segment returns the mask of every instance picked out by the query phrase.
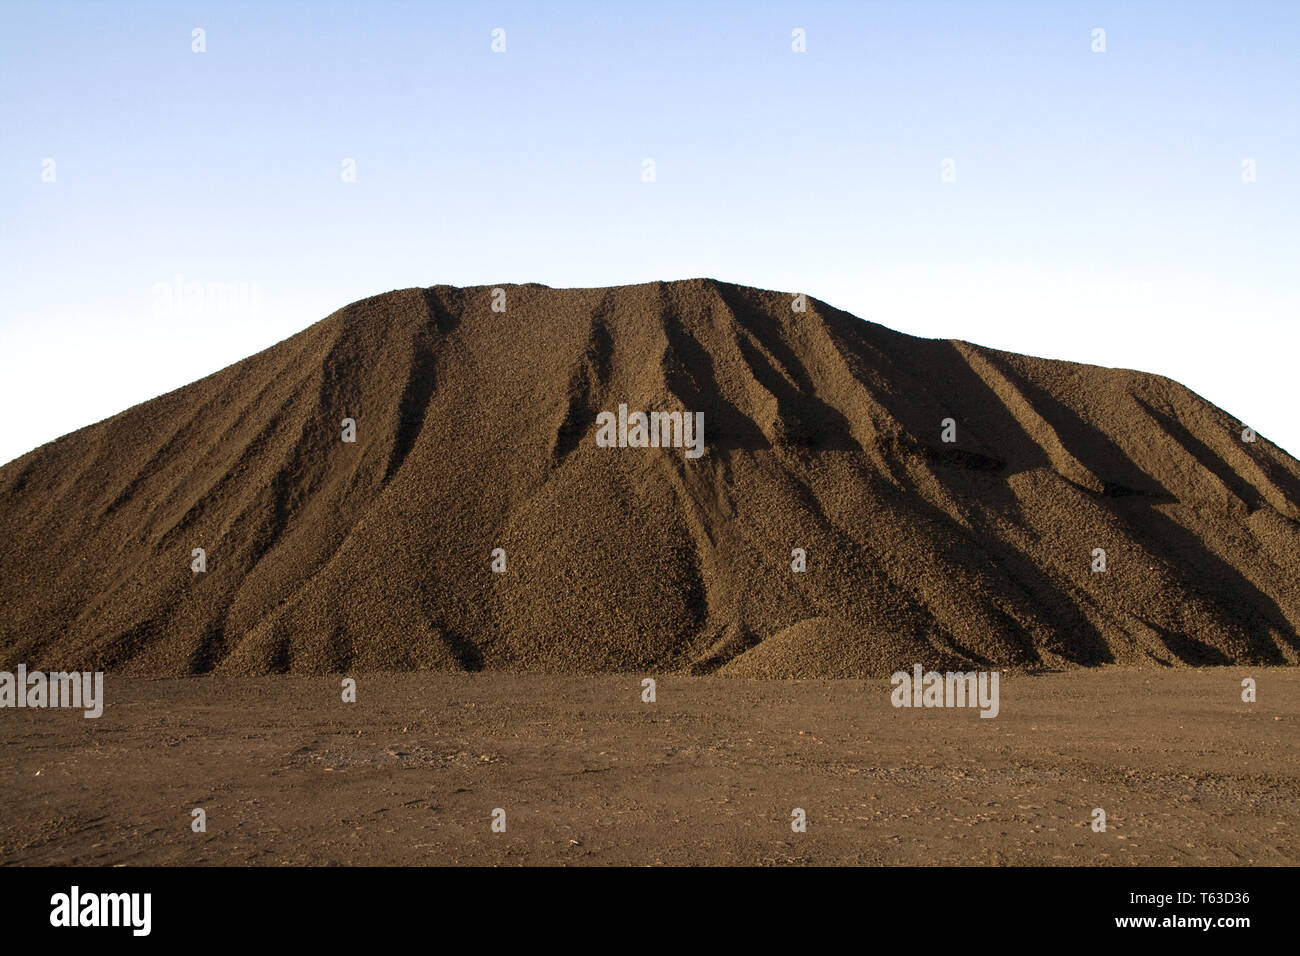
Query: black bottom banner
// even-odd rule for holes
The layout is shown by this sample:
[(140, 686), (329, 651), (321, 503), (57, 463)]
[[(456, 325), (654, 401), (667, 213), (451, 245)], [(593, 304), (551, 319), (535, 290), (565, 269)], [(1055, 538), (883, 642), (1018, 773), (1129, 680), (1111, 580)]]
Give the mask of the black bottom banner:
[(1204, 940), (1229, 947), (1260, 932), (1278, 934), (1293, 918), (1293, 869), (1179, 868), (599, 869), (287, 868), (7, 868), (0, 870), (0, 907), (8, 940), (45, 936), (176, 944), (254, 941), (270, 937), (334, 945), (413, 931), (432, 934), (437, 927), (480, 934), (565, 938), (575, 934), (608, 944), (669, 931), (727, 938), (848, 931), (869, 940), (907, 939), (1023, 941), (1132, 938), (1146, 942)]

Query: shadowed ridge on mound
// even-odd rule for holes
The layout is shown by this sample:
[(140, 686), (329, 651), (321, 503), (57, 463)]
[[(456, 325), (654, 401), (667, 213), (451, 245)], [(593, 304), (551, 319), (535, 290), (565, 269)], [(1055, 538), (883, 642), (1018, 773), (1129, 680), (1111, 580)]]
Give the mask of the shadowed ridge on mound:
[[(582, 671), (683, 669), (750, 676), (866, 676), (908, 667), (1296, 662), (1300, 654), (1300, 464), (1264, 439), (1243, 443), (1239, 421), (1162, 377), (1031, 358), (959, 342), (915, 339), (811, 300), (797, 313), (791, 295), (700, 279), (604, 289), (552, 289), (538, 284), (401, 290), (359, 301), (276, 346), (188, 386), (60, 439), (0, 468), (0, 666), (107, 668), (148, 675), (409, 668)], [(598, 448), (597, 417), (624, 404), (632, 412), (703, 412), (707, 455), (691, 460), (678, 448)], [(207, 572), (191, 572), (192, 549), (205, 549)], [(356, 422), (356, 443), (341, 442), (343, 418)], [(493, 288), (505, 290), (506, 311), (492, 311)], [(1094, 549), (1106, 550), (1106, 572), (1093, 572)], [(803, 549), (807, 571), (792, 571), (793, 549)], [(496, 548), (505, 551), (505, 573), (490, 570)], [(944, 419), (952, 419), (957, 441), (942, 441)]]

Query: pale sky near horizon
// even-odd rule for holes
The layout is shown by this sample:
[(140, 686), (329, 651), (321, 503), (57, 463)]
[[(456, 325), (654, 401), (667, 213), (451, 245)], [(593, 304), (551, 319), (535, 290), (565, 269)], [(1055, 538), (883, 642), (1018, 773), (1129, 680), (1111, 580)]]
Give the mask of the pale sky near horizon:
[[(0, 4), (0, 389), (0, 462), (228, 365), (289, 336), (351, 301), (399, 287), (539, 282), (562, 288), (703, 277), (812, 295), (860, 316), (915, 335), (956, 338), (1028, 354), (1155, 372), (1175, 378), (1295, 454), (1300, 454), (1295, 364), (1300, 331), (1300, 3), (417, 3), (10, 3)], [(194, 307), (163, 292), (177, 284), (210, 292), (239, 285), (256, 295)], [(805, 30), (807, 52), (792, 51), (794, 29)], [(492, 52), (495, 28), (505, 30), (505, 52)], [(655, 181), (643, 182), (644, 160), (654, 160)]]

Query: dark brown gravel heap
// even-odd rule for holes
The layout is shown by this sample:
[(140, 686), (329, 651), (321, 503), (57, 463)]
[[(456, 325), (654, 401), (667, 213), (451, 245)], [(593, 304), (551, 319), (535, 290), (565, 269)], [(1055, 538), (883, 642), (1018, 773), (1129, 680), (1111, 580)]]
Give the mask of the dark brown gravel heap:
[[(1244, 443), (1241, 423), (1175, 382), (1154, 375), (1030, 358), (963, 343), (907, 337), (809, 299), (807, 312), (792, 312), (791, 295), (694, 280), (605, 289), (506, 286), (507, 311), (493, 313), (491, 287), (400, 290), (352, 304), (294, 337), (202, 380), (48, 444), (0, 468), (0, 667), (111, 669), (142, 675), (437, 668), (566, 671), (687, 669), (757, 677), (870, 676), (900, 668), (1300, 662), (1300, 464), (1265, 439)], [(703, 411), (707, 454), (693, 461), (676, 449), (597, 448), (595, 416), (622, 403), (634, 411)], [(208, 571), (191, 571), (191, 549), (206, 548)], [(339, 440), (345, 417), (357, 421), (357, 442)], [(956, 443), (941, 442), (942, 419), (956, 420)], [(807, 572), (791, 571), (793, 548), (806, 549)], [(491, 572), (491, 551), (505, 549), (506, 573)], [(1107, 571), (1093, 572), (1093, 548), (1106, 549)]]

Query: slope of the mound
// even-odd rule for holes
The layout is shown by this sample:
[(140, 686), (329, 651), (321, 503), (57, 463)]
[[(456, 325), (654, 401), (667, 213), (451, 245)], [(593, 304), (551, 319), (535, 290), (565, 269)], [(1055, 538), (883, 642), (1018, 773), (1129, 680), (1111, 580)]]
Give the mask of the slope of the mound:
[[(897, 333), (811, 300), (797, 313), (788, 295), (698, 280), (597, 290), (505, 285), (506, 311), (494, 311), (492, 288), (401, 290), (353, 304), (283, 343), (200, 381), (49, 444), (0, 469), (0, 664), (36, 667), (102, 667), (143, 674), (314, 672), (359, 668), (504, 668), (565, 671), (677, 668), (758, 676), (865, 676), (901, 666), (1294, 663), (1300, 653), (1300, 464), (1267, 441), (1242, 442), (1241, 423), (1174, 382), (1152, 375), (1044, 360)], [(623, 403), (632, 411), (702, 411), (706, 454), (692, 459), (680, 449), (598, 447), (596, 416)], [(341, 441), (343, 418), (356, 421), (356, 442)], [(193, 549), (205, 549), (207, 571), (191, 571)], [(1094, 549), (1105, 549), (1106, 571), (1093, 571)], [(805, 552), (806, 571), (792, 570), (793, 550)], [(496, 548), (504, 550), (505, 572), (491, 570)]]

